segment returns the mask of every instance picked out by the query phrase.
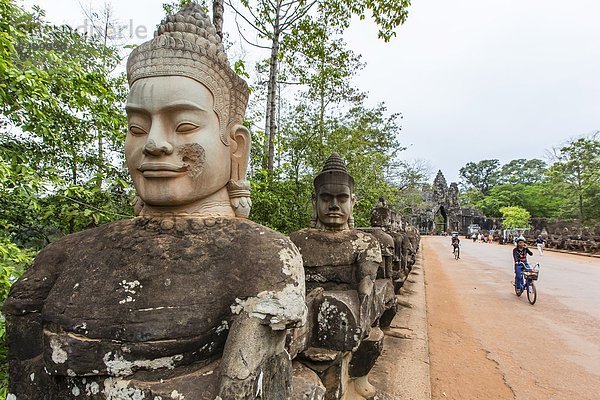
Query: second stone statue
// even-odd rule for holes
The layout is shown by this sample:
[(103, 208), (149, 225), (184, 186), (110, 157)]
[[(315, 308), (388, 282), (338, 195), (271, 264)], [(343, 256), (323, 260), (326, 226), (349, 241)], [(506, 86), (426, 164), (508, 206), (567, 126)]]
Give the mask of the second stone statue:
[(373, 326), (378, 318), (377, 295), (375, 282), (382, 259), (379, 243), (374, 237), (351, 227), (351, 221), (354, 202), (354, 180), (348, 173), (344, 162), (336, 152), (327, 159), (321, 172), (314, 180), (313, 210), (314, 226), (292, 233), (290, 237), (300, 250), (303, 259), (306, 279), (307, 297), (315, 300), (310, 303), (309, 316), (313, 326), (310, 345), (299, 354), (298, 360), (318, 374), (326, 389), (325, 399), (355, 399), (372, 398), (377, 391), (368, 381), (367, 375), (382, 350), (383, 334), (379, 328)]

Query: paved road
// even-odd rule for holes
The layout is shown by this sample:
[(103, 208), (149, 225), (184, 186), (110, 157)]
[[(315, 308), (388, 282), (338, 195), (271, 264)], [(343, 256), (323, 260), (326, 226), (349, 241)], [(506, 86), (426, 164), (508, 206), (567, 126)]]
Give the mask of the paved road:
[[(443, 298), (432, 298), (433, 306), (442, 307), (452, 303), (447, 312), (456, 312), (456, 316), (450, 318), (430, 313), (435, 319), (430, 333), (433, 397), (437, 397), (435, 380), (441, 382), (437, 392), (447, 394), (441, 397), (467, 398), (455, 386), (481, 385), (484, 393), (487, 379), (477, 383), (477, 367), (472, 365), (473, 372), (466, 371), (464, 376), (467, 381), (444, 376), (443, 364), (449, 362), (444, 358), (443, 349), (446, 345), (452, 357), (464, 357), (464, 363), (481, 363), (481, 373), (490, 367), (484, 363), (492, 361), (494, 370), (510, 390), (509, 397), (488, 393), (488, 398), (542, 399), (600, 399), (600, 259), (559, 253), (545, 252), (542, 258), (536, 254), (529, 262), (539, 262), (541, 266), (537, 302), (533, 307), (528, 303), (525, 294), (520, 298), (516, 298), (511, 284), (514, 274), (511, 254), (512, 246), (490, 245), (461, 239), (461, 259), (457, 261), (452, 257), (449, 237), (424, 237), (423, 241), (425, 258), (424, 265), (427, 291), (434, 290), (445, 293)], [(486, 358), (479, 360), (460, 348), (473, 348), (470, 352), (482, 351)], [(483, 395), (470, 394), (471, 398), (487, 398)], [(428, 312), (431, 305), (428, 292)], [(461, 376), (459, 370), (453, 375)], [(436, 282), (429, 281), (435, 276)]]

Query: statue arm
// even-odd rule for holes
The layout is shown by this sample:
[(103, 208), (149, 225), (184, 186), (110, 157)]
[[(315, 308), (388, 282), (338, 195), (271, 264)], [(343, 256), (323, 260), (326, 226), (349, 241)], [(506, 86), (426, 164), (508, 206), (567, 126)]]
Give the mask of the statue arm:
[(305, 300), (304, 270), (300, 253), (292, 242), (282, 241), (278, 256), (283, 264), (274, 264), (276, 277), (278, 273), (283, 278), (278, 288), (272, 286), (269, 290), (260, 292), (257, 296), (243, 300), (236, 299), (237, 305), (232, 306), (232, 311), (238, 312), (229, 332), (222, 359), (219, 393), (222, 400), (232, 400), (256, 398), (276, 398), (287, 399), (291, 397), (291, 384), (292, 370), (290, 356), (285, 348), (286, 329), (296, 325), (305, 324), (307, 311)]
[(369, 246), (360, 259), (357, 277), (358, 283), (358, 292), (361, 302), (366, 297), (372, 294), (375, 280), (376, 279), (379, 266), (382, 261), (381, 249), (377, 240), (373, 238), (370, 242)]
[(234, 320), (228, 336), (221, 362), (221, 373), (219, 393), (220, 398), (224, 400), (231, 400), (255, 398), (272, 398), (276, 395), (280, 398), (289, 398), (291, 394), (291, 363), (288, 352), (284, 349), (286, 330), (274, 330), (257, 318), (252, 317), (244, 311)]
[(47, 375), (43, 369), (43, 324), (41, 314), (46, 299), (58, 276), (58, 266), (45, 259), (48, 252), (43, 251), (36, 259), (34, 263), (12, 287), (4, 306), (4, 310), (6, 317), (6, 332), (8, 351), (9, 375), (9, 392), (23, 398), (35, 398), (40, 394), (31, 392), (40, 384), (40, 379), (44, 379)]

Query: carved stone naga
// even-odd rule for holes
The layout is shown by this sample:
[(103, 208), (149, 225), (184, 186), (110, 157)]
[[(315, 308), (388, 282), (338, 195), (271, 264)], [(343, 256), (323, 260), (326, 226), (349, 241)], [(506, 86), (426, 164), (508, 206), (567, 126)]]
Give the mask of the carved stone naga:
[(309, 322), (305, 328), (295, 333), (293, 340), (296, 349), (292, 354), (298, 353), (298, 361), (318, 375), (326, 389), (325, 399), (356, 399), (373, 398), (377, 390), (368, 382), (368, 374), (382, 350), (383, 333), (375, 323), (383, 311), (383, 294), (375, 283), (382, 260), (380, 246), (377, 240), (370, 234), (351, 228), (351, 219), (354, 202), (354, 179), (347, 173), (345, 162), (334, 152), (325, 163), (322, 172), (314, 179), (313, 216), (313, 226), (293, 233), (289, 236), (300, 250), (304, 263), (309, 311)]
[(141, 201), (139, 217), (108, 224), (64, 237), (45, 248), (28, 271), (14, 284), (5, 306), (9, 352), (9, 398), (21, 400), (128, 399), (285, 399), (291, 397), (292, 364), (285, 347), (286, 329), (303, 323), (306, 317), (304, 274), (301, 256), (291, 241), (282, 235), (246, 219), (250, 207), (248, 183), (245, 178), (249, 152), (249, 133), (242, 124), (248, 97), (247, 85), (229, 67), (223, 46), (210, 21), (199, 6), (192, 3), (162, 22), (153, 39), (136, 48), (129, 57), (127, 68), (130, 90), (126, 109), (129, 123), (125, 151), (128, 168)]

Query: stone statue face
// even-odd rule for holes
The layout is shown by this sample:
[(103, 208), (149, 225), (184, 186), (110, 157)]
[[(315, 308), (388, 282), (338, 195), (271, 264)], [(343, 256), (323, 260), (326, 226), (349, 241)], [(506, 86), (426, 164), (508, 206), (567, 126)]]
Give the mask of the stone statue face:
[(320, 186), (316, 195), (315, 204), (319, 226), (326, 229), (336, 230), (349, 229), (348, 221), (351, 216), (354, 203), (353, 196), (350, 189), (347, 185), (335, 183), (328, 183)]
[(133, 83), (127, 100), (128, 131), (125, 143), (125, 153), (128, 168), (138, 194), (146, 205), (158, 207), (193, 207), (198, 203), (223, 200), (221, 195), (231, 175), (230, 149), (221, 142), (219, 135), (219, 121), (214, 109), (214, 98), (210, 91), (202, 84), (192, 79), (181, 76), (166, 76), (139, 79)]
[(391, 215), (389, 209), (384, 207), (379, 207), (372, 210), (371, 217), (371, 226), (388, 228), (391, 227), (392, 223)]

